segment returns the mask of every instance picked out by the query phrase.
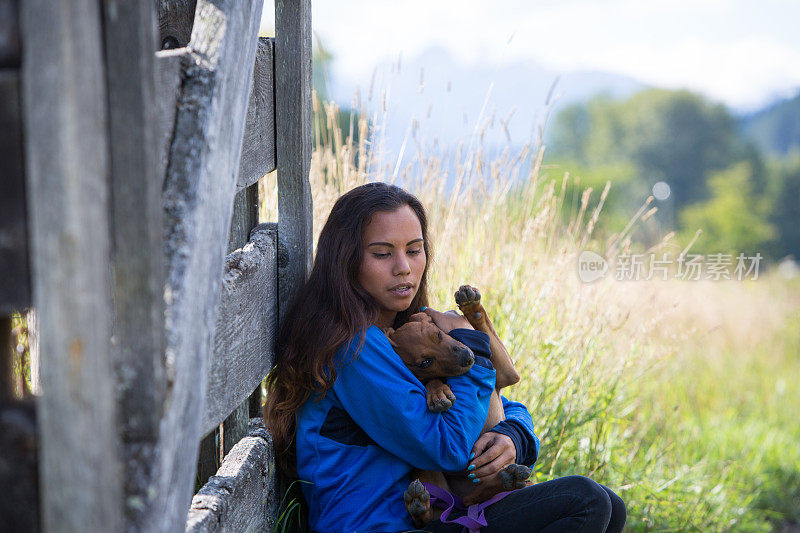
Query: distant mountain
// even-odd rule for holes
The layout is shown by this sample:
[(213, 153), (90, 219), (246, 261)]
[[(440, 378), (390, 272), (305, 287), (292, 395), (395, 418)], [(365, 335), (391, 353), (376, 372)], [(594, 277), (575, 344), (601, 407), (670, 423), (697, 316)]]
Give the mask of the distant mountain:
[(762, 151), (775, 155), (785, 155), (793, 149), (800, 149), (800, 92), (793, 98), (781, 100), (763, 109), (741, 117), (739, 121), (740, 130), (744, 136), (754, 142)]
[(334, 79), (329, 81), (331, 97), (341, 105), (350, 105), (358, 86), (362, 103), (378, 125), (382, 125), (387, 149), (396, 155), (405, 141), (406, 150), (410, 151), (416, 141), (424, 145), (435, 142), (448, 148), (460, 142), (470, 142), (474, 134), (483, 135), (482, 142), (484, 147), (518, 146), (537, 138), (539, 127), (547, 115), (549, 94), (550, 118), (562, 106), (587, 100), (602, 93), (615, 97), (624, 98), (642, 89), (644, 85), (628, 77), (602, 72), (573, 72), (561, 74), (529, 61), (500, 66), (483, 65), (467, 66), (461, 64), (443, 48), (430, 48), (409, 62), (383, 64), (376, 69), (372, 79), (352, 80), (337, 80), (333, 71)]

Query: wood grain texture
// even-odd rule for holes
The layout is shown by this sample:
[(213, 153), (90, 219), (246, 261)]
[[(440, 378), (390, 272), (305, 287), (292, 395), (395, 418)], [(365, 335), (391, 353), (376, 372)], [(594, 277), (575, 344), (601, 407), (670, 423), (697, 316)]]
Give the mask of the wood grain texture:
[(23, 108), (34, 302), (39, 314), (42, 394), (39, 400), (40, 467), (42, 494), (43, 528), (48, 531), (119, 531), (122, 527), (122, 471), (116, 422), (115, 375), (111, 359), (112, 309), (111, 250), (109, 230), (110, 198), (105, 80), (100, 5), (96, 0), (72, 0), (54, 3), (47, 0), (28, 0), (20, 7), (23, 43)]
[(19, 0), (0, 0), (0, 69), (18, 69), (20, 65), (21, 52), (19, 26)]
[(274, 44), (273, 39), (265, 38), (259, 38), (258, 48), (253, 75), (253, 84), (250, 91), (243, 145), (237, 187), (239, 189), (255, 184), (261, 177), (275, 169), (275, 110), (273, 74), (274, 70), (273, 56)]
[[(274, 43), (272, 39), (260, 38), (253, 73), (253, 83), (250, 89), (246, 120), (237, 183), (237, 192), (248, 186), (255, 184), (259, 179), (276, 168), (275, 159), (275, 113), (274, 108), (273, 55)], [(156, 53), (157, 103), (157, 115), (159, 136), (158, 151), (163, 168), (167, 167), (168, 150), (174, 129), (175, 115), (180, 91), (181, 71), (181, 58), (191, 53), (187, 47), (174, 50), (163, 50)]]
[[(258, 223), (258, 185), (252, 185), (238, 191), (235, 197), (229, 237), (228, 252), (230, 253), (246, 244), (249, 238), (250, 232)], [(228, 415), (222, 425), (222, 455), (227, 454), (238, 441), (247, 435), (250, 416), (249, 411), (248, 398)], [(255, 88), (256, 82), (254, 78), (254, 85), (251, 91), (250, 100), (252, 105), (252, 92)], [(245, 131), (245, 143), (247, 135), (247, 125)]]
[(2, 164), (2, 179), (0, 179), (0, 315), (10, 315), (13, 310), (22, 310), (30, 306), (31, 301), (26, 202), (23, 149), (22, 118), (20, 95), (20, 77), (18, 69), (0, 69), (0, 160)]
[(0, 0), (0, 161), (2, 165), (2, 178), (0, 182), (0, 316), (10, 315), (12, 310), (28, 308), (31, 302), (28, 252), (22, 128), (22, 117), (20, 95), (20, 76), (21, 52), (20, 45), (18, 0)]
[(159, 38), (159, 48), (179, 48), (184, 47), (189, 43), (192, 33), (195, 16), (196, 0), (156, 0), (158, 4)]
[(276, 512), (279, 496), (275, 483), (274, 459), (271, 438), (264, 427), (261, 418), (255, 418), (250, 421), (249, 435), (237, 443), (226, 457), (217, 474), (194, 496), (186, 523), (186, 532), (213, 532), (272, 531), (275, 524)]
[(254, 230), (250, 242), (244, 247), (229, 254), (225, 261), (225, 268), (214, 340), (214, 351), (209, 369), (205, 411), (203, 415), (202, 433), (208, 432), (245, 400), (266, 375), (271, 367), (274, 356), (274, 340), (277, 324), (276, 250), (274, 225), (261, 225)]
[(258, 224), (258, 186), (251, 186), (243, 189), (238, 190), (234, 198), (233, 214), (231, 219), (227, 251), (229, 254), (234, 251), (246, 245), (250, 238), (251, 232)]
[(198, 0), (188, 56), (184, 56), (181, 92), (170, 150), (169, 163), (163, 190), (167, 268), (165, 295), (167, 387), (167, 401), (160, 427), (154, 505), (144, 530), (173, 531), (183, 526), (192, 493), (206, 392), (206, 386), (220, 285), (239, 164), (248, 97), (257, 45), (257, 33), (262, 5), (258, 0)]
[(155, 101), (157, 126), (156, 141), (156, 147), (158, 158), (158, 174), (161, 180), (162, 188), (166, 175), (171, 144), (174, 132), (176, 115), (181, 88), (182, 63), (190, 57), (191, 53), (188, 47), (174, 50), (166, 50), (157, 52), (155, 65), (156, 89)]
[(12, 344), (12, 319), (10, 315), (0, 315), (0, 405), (6, 402), (11, 402), (14, 398), (14, 384), (12, 379), (13, 365), (13, 360), (15, 356), (14, 346)]
[(311, 0), (276, 0), (275, 7), (276, 34), (275, 48), (276, 108), (276, 134), (279, 193), (279, 243), (281, 259), (279, 263), (279, 312), (282, 317), (297, 291), (306, 280), (311, 267), (312, 251), (312, 205), (310, 186), (308, 178), (312, 145), (312, 113), (311, 92), (312, 88), (311, 11)]
[(159, 414), (165, 399), (163, 300), (164, 268), (161, 190), (163, 177), (159, 173), (157, 110), (155, 104), (155, 53), (157, 49), (157, 15), (154, 3), (107, 0), (102, 3), (109, 118), (113, 245), (114, 301), (113, 354), (117, 375), (117, 396), (120, 419), (119, 431), (123, 442), (126, 530), (140, 530), (143, 510), (149, 507), (147, 500), (151, 497), (152, 469), (160, 419)]

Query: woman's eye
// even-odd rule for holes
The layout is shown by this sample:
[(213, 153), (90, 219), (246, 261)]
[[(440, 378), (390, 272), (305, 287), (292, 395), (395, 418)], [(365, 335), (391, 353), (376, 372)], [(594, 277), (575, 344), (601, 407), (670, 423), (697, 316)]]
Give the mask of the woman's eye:
[(433, 361), (432, 359), (426, 359), (422, 361), (418, 366), (423, 369), (430, 367), (432, 365)]
[(373, 253), (373, 256), (378, 259), (383, 259), (388, 257), (391, 255), (388, 253)]
[(418, 255), (423, 251), (420, 249), (416, 249), (414, 250), (409, 250), (407, 253), (410, 255)]

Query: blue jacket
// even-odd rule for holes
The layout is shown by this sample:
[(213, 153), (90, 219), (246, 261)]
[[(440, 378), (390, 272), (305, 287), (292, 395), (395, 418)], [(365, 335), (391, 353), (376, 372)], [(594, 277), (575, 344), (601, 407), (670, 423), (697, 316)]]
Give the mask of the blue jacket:
[[(427, 410), (425, 388), (406, 367), (379, 328), (370, 325), (360, 347), (360, 336), (343, 346), (337, 354), (337, 375), (334, 385), (324, 396), (311, 398), (298, 410), (297, 445), (298, 478), (308, 482), (301, 484), (309, 509), (309, 520), (311, 529), (324, 533), (332, 532), (403, 531), (414, 527), (404, 507), (402, 495), (409, 483), (409, 475), (412, 468), (446, 471), (461, 471), (466, 468), (470, 451), (486, 420), (490, 396), (495, 384), (495, 370), (476, 364), (463, 376), (448, 378), (448, 383), (457, 399), (453, 407), (444, 413), (433, 413)], [(535, 440), (531, 418), (523, 405), (503, 399), (507, 417), (525, 428)]]

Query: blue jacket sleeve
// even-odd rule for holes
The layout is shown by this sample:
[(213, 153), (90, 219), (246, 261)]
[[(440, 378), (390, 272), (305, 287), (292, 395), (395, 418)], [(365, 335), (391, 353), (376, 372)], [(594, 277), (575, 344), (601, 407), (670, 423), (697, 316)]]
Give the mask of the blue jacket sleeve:
[(538, 457), (540, 446), (539, 439), (535, 434), (531, 415), (523, 404), (511, 401), (501, 396), (506, 419), (495, 426), (491, 431), (509, 436), (514, 443), (517, 453), (516, 463), (531, 466), (535, 463)]
[(375, 326), (368, 328), (362, 348), (354, 358), (360, 339), (356, 338), (346, 347), (333, 389), (343, 407), (353, 419), (379, 446), (418, 468), (445, 471), (458, 471), (466, 469), (471, 448), (479, 435), (488, 413), (489, 402), (495, 381), (495, 371), (475, 364), (465, 375), (448, 378), (448, 384), (456, 397), (453, 407), (442, 413), (432, 413), (427, 408), (425, 387), (410, 371), (394, 351), (385, 335)]

